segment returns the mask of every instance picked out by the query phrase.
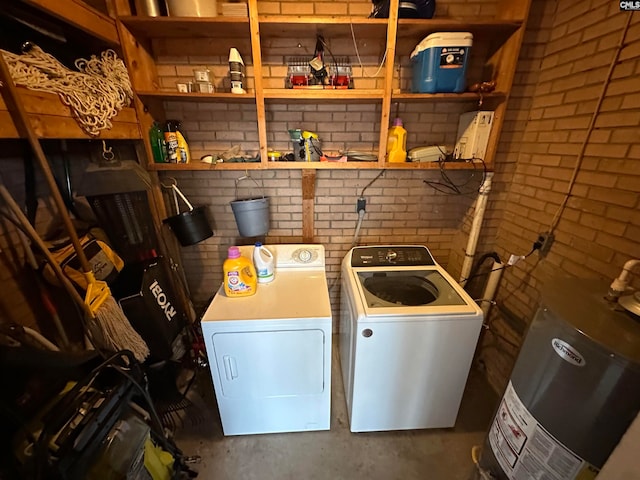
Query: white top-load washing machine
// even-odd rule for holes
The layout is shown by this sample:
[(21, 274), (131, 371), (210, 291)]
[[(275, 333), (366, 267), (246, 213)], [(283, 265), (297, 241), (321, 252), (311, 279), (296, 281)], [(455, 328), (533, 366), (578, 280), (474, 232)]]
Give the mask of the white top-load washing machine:
[(340, 356), (351, 431), (355, 432), (450, 427), (454, 426), (483, 319), (481, 309), (432, 257), (425, 246), (368, 246), (353, 248), (343, 260), (340, 318)]
[[(325, 272), (324, 246), (320, 245), (272, 245), (266, 246), (275, 256), (275, 278), (271, 283), (259, 284), (255, 295), (229, 299), (221, 286), (202, 319), (202, 328), (224, 433), (230, 435), (321, 430), (330, 429), (331, 365), (331, 340), (332, 326), (331, 309)], [(252, 259), (253, 247), (241, 247), (242, 255)]]

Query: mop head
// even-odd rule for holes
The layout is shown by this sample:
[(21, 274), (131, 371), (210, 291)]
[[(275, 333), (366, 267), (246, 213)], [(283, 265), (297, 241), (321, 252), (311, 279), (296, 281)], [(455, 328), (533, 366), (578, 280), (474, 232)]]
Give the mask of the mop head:
[(104, 347), (114, 351), (127, 350), (131, 351), (138, 361), (143, 362), (148, 356), (150, 352), (146, 343), (138, 333), (133, 328), (121, 308), (113, 297), (109, 296), (97, 310), (94, 321), (100, 333), (99, 336)]

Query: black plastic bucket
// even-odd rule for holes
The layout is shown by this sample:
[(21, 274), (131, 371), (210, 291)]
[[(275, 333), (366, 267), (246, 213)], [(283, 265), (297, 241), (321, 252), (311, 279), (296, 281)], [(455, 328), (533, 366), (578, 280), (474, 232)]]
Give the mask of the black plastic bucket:
[(193, 245), (213, 236), (213, 232), (210, 226), (207, 218), (205, 206), (200, 206), (193, 209), (165, 219), (162, 222), (168, 224), (182, 246), (188, 246)]

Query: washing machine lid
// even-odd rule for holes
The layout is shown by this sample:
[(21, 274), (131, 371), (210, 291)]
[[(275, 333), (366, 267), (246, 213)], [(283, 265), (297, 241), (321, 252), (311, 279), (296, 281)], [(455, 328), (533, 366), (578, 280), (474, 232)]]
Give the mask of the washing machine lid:
[(353, 279), (362, 304), (367, 315), (380, 315), (471, 314), (476, 315), (481, 310), (459, 285), (437, 264), (432, 267), (370, 268), (353, 268)]

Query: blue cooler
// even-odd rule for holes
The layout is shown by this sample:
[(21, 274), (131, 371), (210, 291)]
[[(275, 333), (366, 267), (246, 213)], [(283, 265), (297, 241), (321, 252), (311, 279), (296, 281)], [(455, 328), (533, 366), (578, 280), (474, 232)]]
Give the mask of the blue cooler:
[(473, 39), (473, 35), (468, 32), (439, 32), (427, 36), (419, 43), (411, 54), (412, 70), (412, 93), (459, 93), (464, 91), (466, 86), (466, 72), (469, 54)]

